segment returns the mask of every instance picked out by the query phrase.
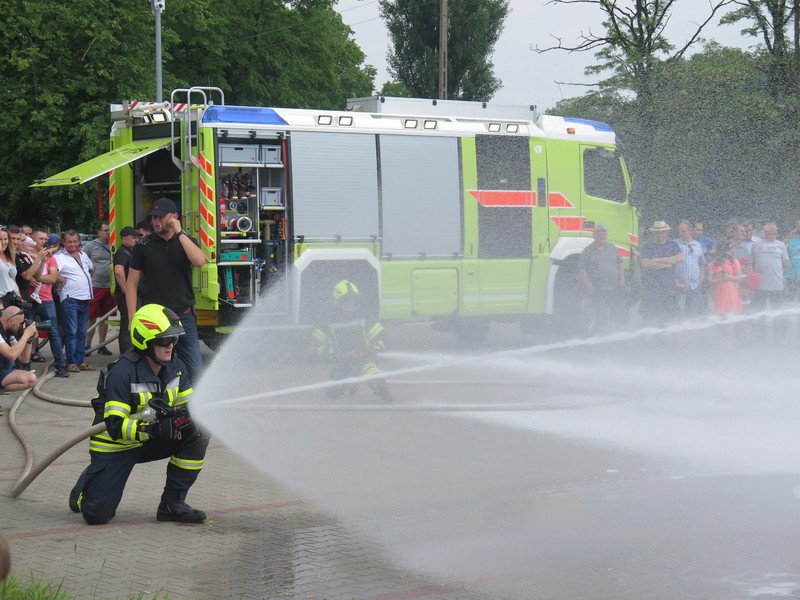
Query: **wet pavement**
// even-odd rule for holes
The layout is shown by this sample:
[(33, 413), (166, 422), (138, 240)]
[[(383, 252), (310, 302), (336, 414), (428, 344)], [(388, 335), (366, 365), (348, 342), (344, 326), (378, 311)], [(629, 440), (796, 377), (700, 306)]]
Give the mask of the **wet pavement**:
[[(205, 468), (187, 500), (210, 514), (205, 525), (162, 524), (154, 520), (166, 463), (136, 466), (115, 519), (109, 526), (89, 527), (66, 507), (67, 493), (89, 458), (85, 442), (67, 452), (17, 499), (0, 495), (1, 529), (11, 544), (14, 575), (57, 581), (80, 598), (168, 597), (172, 598), (367, 599), (464, 598), (727, 600), (800, 596), (800, 436), (792, 436), (800, 415), (790, 396), (774, 399), (791, 379), (782, 363), (772, 377), (766, 358), (739, 382), (698, 362), (709, 352), (739, 366), (752, 352), (732, 358), (724, 343), (683, 351), (677, 364), (667, 362), (676, 347), (644, 346), (644, 362), (586, 348), (519, 357), (468, 368), (391, 379), (396, 407), (309, 414), (252, 405), (221, 424), (207, 455)], [(60, 406), (29, 396), (16, 415), (38, 458), (90, 423), (90, 409)], [(424, 352), (452, 352), (456, 345), (418, 325), (391, 331), (395, 351), (384, 360), (386, 369), (416, 365), (421, 330), (427, 334)], [(25, 458), (4, 417), (0, 426), (0, 487), (11, 490)], [(403, 409), (410, 405), (496, 401), (511, 404), (524, 400), (531, 404), (528, 411), (429, 413)], [(45, 383), (45, 391), (61, 396), (90, 399), (98, 373), (83, 373)], [(500, 325), (498, 346), (522, 346), (532, 341)], [(0, 395), (6, 413), (18, 395)], [(704, 393), (712, 384), (720, 388), (719, 395)], [(91, 357), (97, 367), (107, 361)]]

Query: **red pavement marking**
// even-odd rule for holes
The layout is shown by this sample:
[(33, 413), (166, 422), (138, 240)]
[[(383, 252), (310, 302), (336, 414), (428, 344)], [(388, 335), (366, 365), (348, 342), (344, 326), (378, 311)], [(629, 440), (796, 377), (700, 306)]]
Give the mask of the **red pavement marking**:
[[(97, 525), (93, 526), (83, 525), (68, 527), (26, 531), (5, 534), (6, 539), (25, 539), (72, 533), (90, 533), (101, 532), (110, 528), (130, 527), (148, 523), (156, 522), (155, 517), (150, 518), (124, 521), (118, 521), (105, 525)], [(218, 516), (259, 511), (263, 510), (278, 509), (295, 506), (303, 506), (309, 504), (306, 500), (291, 500), (285, 502), (235, 507), (230, 508), (207, 511), (207, 515)]]
[(469, 581), (458, 581), (442, 584), (432, 584), (424, 585), (414, 589), (401, 592), (392, 592), (371, 597), (371, 600), (413, 600), (420, 598), (461, 591), (465, 591), (490, 584), (494, 581), (522, 581), (531, 579), (533, 576), (533, 570), (525, 570), (493, 575)]

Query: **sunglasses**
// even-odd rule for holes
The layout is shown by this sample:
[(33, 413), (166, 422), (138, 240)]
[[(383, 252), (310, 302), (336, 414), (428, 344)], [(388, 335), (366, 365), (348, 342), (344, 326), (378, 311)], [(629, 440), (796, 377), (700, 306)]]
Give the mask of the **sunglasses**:
[(154, 339), (153, 344), (160, 347), (166, 347), (177, 344), (178, 336), (170, 336), (172, 337), (158, 338)]

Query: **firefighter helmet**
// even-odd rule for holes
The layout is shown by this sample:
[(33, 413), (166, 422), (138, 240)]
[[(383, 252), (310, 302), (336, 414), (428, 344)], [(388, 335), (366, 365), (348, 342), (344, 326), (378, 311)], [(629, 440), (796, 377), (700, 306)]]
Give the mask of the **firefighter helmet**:
[(183, 335), (185, 331), (176, 313), (170, 309), (158, 304), (148, 304), (138, 309), (131, 320), (130, 329), (131, 343), (138, 351), (148, 351), (154, 339), (163, 339)]
[(343, 279), (336, 283), (333, 289), (333, 296), (334, 302), (338, 304), (340, 300), (352, 294), (352, 298), (358, 298), (359, 294), (359, 291), (356, 285), (347, 280)]

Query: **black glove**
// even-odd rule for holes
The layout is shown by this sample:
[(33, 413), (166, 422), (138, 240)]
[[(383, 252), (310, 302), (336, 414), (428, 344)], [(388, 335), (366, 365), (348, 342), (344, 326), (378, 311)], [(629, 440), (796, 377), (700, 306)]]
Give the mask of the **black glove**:
[(168, 418), (188, 417), (188, 407), (186, 403), (178, 406), (172, 406), (162, 397), (154, 397), (148, 401), (148, 405), (156, 411), (158, 417), (170, 417)]
[(171, 418), (167, 417), (161, 417), (158, 421), (151, 423), (145, 423), (139, 426), (139, 431), (146, 433), (152, 437), (166, 440), (175, 439), (180, 439), (180, 431), (175, 429)]

